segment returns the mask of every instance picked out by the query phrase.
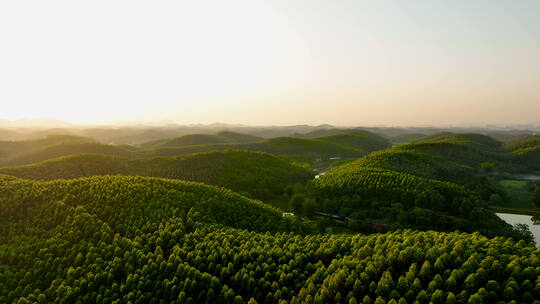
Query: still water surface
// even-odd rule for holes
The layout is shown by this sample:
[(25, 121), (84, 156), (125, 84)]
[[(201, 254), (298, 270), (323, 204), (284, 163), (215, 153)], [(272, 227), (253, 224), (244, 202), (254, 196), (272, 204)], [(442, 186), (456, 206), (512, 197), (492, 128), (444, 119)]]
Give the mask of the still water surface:
[(499, 217), (508, 223), (514, 225), (519, 223), (528, 225), (530, 230), (533, 234), (537, 246), (540, 246), (540, 223), (537, 221), (533, 221), (533, 216), (527, 215), (512, 214), (504, 213), (496, 213)]

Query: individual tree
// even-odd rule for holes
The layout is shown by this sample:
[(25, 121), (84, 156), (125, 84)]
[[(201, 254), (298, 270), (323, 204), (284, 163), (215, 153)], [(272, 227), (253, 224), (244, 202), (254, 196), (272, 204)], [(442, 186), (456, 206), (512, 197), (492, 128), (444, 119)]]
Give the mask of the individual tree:
[(363, 304), (371, 304), (372, 302), (371, 298), (367, 295), (365, 295), (362, 301)]
[(289, 206), (291, 211), (297, 214), (302, 214), (303, 210), (303, 207), (306, 200), (305, 196), (303, 194), (295, 193), (291, 198), (289, 202)]
[(416, 298), (417, 301), (423, 304), (427, 304), (429, 302), (430, 298), (430, 297), (425, 290), (421, 290), (418, 294)]
[(434, 304), (441, 304), (446, 303), (446, 296), (444, 292), (442, 290), (438, 289), (432, 293), (431, 300)]
[(305, 199), (305, 200), (302, 207), (302, 211), (304, 215), (308, 216), (312, 216), (316, 210), (316, 204), (314, 199), (310, 198), (311, 199)]
[(476, 294), (471, 295), (467, 303), (472, 304), (483, 304), (483, 300), (481, 296), (479, 294), (475, 293)]
[(381, 296), (385, 296), (389, 294), (393, 287), (394, 282), (393, 281), (390, 271), (385, 271), (381, 277), (377, 285), (376, 294)]
[(454, 304), (458, 301), (457, 300), (455, 296), (452, 292), (448, 292), (447, 296), (446, 301), (447, 304)]

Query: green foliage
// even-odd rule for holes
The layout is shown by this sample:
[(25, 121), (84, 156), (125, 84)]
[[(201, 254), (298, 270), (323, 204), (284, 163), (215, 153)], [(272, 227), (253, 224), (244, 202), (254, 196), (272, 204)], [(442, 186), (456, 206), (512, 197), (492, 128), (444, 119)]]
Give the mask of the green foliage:
[(244, 151), (224, 151), (195, 154), (184, 156), (141, 159), (132, 159), (102, 155), (78, 155), (65, 157), (25, 166), (0, 168), (0, 173), (28, 179), (50, 180), (61, 178), (65, 179), (98, 175), (115, 174), (170, 178), (203, 182), (207, 184), (225, 187), (238, 192), (244, 192), (255, 198), (265, 199), (281, 194), (286, 185), (298, 182), (304, 182), (314, 176), (309, 170), (293, 165), (282, 159), (265, 153)]
[(390, 137), (391, 142), (395, 145), (407, 144), (413, 142), (413, 141), (417, 141), (423, 138), (427, 137), (426, 134), (418, 133), (411, 133), (413, 134), (408, 134), (398, 135)]
[(180, 137), (169, 139), (157, 140), (141, 144), (140, 146), (145, 149), (163, 147), (178, 147), (194, 145), (200, 145), (220, 143), (240, 143), (255, 142), (261, 140), (262, 138), (255, 136), (233, 132), (225, 131), (214, 134), (193, 134), (185, 135)]
[[(40, 182), (0, 177), (0, 302), (72, 303), (205, 303), (257, 302), (320, 303), (372, 303), (453, 302), (475, 302), (517, 301), (529, 303), (540, 296), (540, 289), (534, 287), (540, 274), (540, 250), (532, 245), (502, 237), (489, 239), (479, 234), (428, 232), (401, 230), (384, 234), (362, 235), (301, 235), (289, 231), (303, 232), (304, 226), (293, 219), (283, 218), (278, 211), (259, 202), (247, 199), (230, 191), (197, 183), (138, 177), (105, 176), (70, 180)], [(445, 279), (454, 280), (455, 284), (445, 284)]]
[(411, 146), (404, 146), (402, 147), (394, 148), (380, 151), (367, 155), (356, 162), (357, 165), (367, 167), (387, 169), (415, 175), (422, 177), (442, 180), (457, 181), (461, 180), (465, 177), (471, 176), (474, 172), (471, 167), (459, 163), (446, 157), (431, 154), (425, 151), (413, 149)]
[[(333, 169), (303, 188), (301, 183), (312, 176), (310, 172), (273, 155), (244, 151), (227, 151), (145, 159), (99, 155), (72, 156), (23, 167), (3, 168), (1, 172), (51, 181), (33, 181), (0, 174), (0, 303), (337, 303), (536, 303), (540, 296), (540, 249), (522, 239), (527, 231), (514, 230), (488, 211), (477, 192), (453, 182), (479, 168), (479, 161), (497, 157), (500, 144), (486, 137), (468, 134), (458, 136), (445, 134), (398, 149), (390, 149)], [(259, 147), (298, 161), (311, 161), (330, 156), (351, 157), (385, 145), (385, 141), (362, 133), (329, 132), (317, 139), (279, 138), (244, 144), (221, 144), (160, 149), (143, 152), (124, 147), (129, 156), (213, 147), (242, 146)], [(199, 181), (229, 188), (258, 198), (278, 193), (290, 198), (291, 208), (300, 215), (310, 215), (319, 210), (351, 217), (346, 227), (362, 230), (375, 224), (392, 223), (397, 230), (383, 234), (315, 234), (321, 227), (297, 217), (282, 217), (280, 210), (225, 189), (193, 182), (148, 177), (100, 176), (72, 179), (77, 177), (107, 174), (140, 175)], [(444, 230), (480, 231), (492, 239), (478, 233), (436, 232), (431, 229)], [(426, 232), (398, 229), (405, 226), (431, 230)], [(362, 140), (367, 139), (376, 143), (372, 148)], [(477, 157), (471, 151), (486, 152)], [(456, 162), (455, 154), (466, 160)]]
[(534, 192), (534, 196), (533, 200), (535, 205), (538, 207), (540, 207), (540, 187), (537, 187)]
[(505, 148), (511, 152), (516, 157), (515, 162), (526, 167), (530, 170), (540, 170), (540, 135), (537, 135), (533, 137), (528, 137), (522, 140), (505, 145)]
[(89, 138), (73, 136), (63, 135), (51, 135), (47, 137), (42, 139), (38, 139), (21, 141), (0, 141), (0, 163), (6, 163), (12, 158), (16, 157), (20, 154), (28, 153), (29, 151), (33, 151), (60, 144), (94, 143), (97, 141)]
[(537, 136), (528, 137), (519, 140), (505, 145), (505, 149), (509, 150), (516, 154), (521, 154), (526, 153), (539, 148), (540, 146), (540, 135), (535, 135)]
[(93, 142), (68, 142), (66, 143), (61, 143), (52, 145), (37, 149), (19, 153), (6, 162), (11, 166), (22, 165), (35, 163), (63, 156), (88, 153), (92, 153), (106, 155), (124, 157), (129, 157), (132, 153), (131, 147), (107, 145)]
[(292, 161), (312, 164), (316, 166), (320, 166), (330, 162), (329, 159), (336, 157), (343, 159), (360, 157), (370, 152), (386, 148), (391, 146), (387, 140), (375, 134), (364, 131), (345, 131), (339, 130), (334, 133), (320, 137), (314, 138), (280, 137), (266, 139), (255, 142), (234, 142), (228, 141), (216, 143), (182, 146), (154, 146), (151, 150), (137, 152), (136, 156), (168, 156), (229, 149), (242, 150), (259, 151), (279, 155)]
[(42, 208), (55, 209), (52, 219), (43, 214), (42, 221), (53, 220), (57, 213), (63, 211), (60, 206), (75, 208), (82, 207), (88, 212), (102, 218), (109, 217), (108, 223), (115, 231), (123, 234), (128, 233), (131, 225), (152, 221), (160, 222), (162, 218), (177, 217), (184, 219), (196, 216), (201, 222), (223, 224), (228, 226), (259, 231), (282, 231), (286, 225), (290, 225), (289, 221), (282, 219), (281, 212), (259, 201), (251, 200), (228, 190), (198, 183), (154, 178), (114, 176), (95, 176), (95, 177), (67, 180), (56, 180), (48, 182), (38, 182), (20, 179), (10, 180), (0, 180), (0, 217), (6, 219), (0, 223), (0, 227), (7, 229), (4, 225), (23, 219), (30, 213), (34, 216)]
[(366, 154), (366, 153), (358, 149), (315, 139), (309, 139), (286, 137), (279, 137), (264, 140), (252, 143), (230, 143), (214, 144), (198, 145), (179, 147), (165, 147), (144, 151), (140, 151), (136, 156), (141, 157), (164, 156), (182, 155), (201, 152), (227, 150), (231, 149), (257, 151), (279, 155), (289, 160), (304, 163), (315, 163), (325, 161), (332, 157), (350, 158), (359, 157)]
[(337, 130), (333, 132), (316, 138), (316, 139), (328, 142), (330, 142), (346, 146), (360, 149), (366, 152), (370, 152), (382, 149), (383, 148), (391, 147), (390, 141), (383, 137), (374, 133), (369, 132), (360, 130), (344, 131), (339, 131)]
[(497, 206), (503, 206), (509, 208), (535, 209), (534, 198), (534, 188), (530, 192), (526, 187), (529, 183), (525, 181), (521, 180), (502, 179), (498, 181), (497, 185), (504, 191), (502, 197), (505, 203), (496, 205)]
[(479, 164), (482, 169), (483, 170), (488, 172), (493, 171), (493, 169), (495, 165), (493, 162), (483, 162)]
[[(529, 240), (530, 236), (522, 231), (514, 229), (486, 208), (479, 193), (446, 179), (463, 179), (472, 175), (474, 171), (464, 169), (446, 157), (428, 154), (414, 150), (409, 146), (404, 149), (397, 148), (376, 152), (354, 162), (333, 168), (312, 182), (309, 188), (309, 195), (317, 201), (318, 210), (373, 223), (394, 223), (396, 227), (411, 227), (422, 229), (453, 230), (457, 229), (470, 232), (479, 231), (489, 236), (506, 235)], [(482, 189), (487, 185), (481, 183), (472, 183)], [(359, 231), (369, 231), (369, 229), (362, 229)], [(428, 145), (435, 144), (427, 141)]]
[(304, 195), (300, 194), (294, 194), (291, 198), (289, 203), (291, 211), (292, 211), (299, 215), (303, 213), (303, 207), (305, 203), (306, 200)]
[(13, 142), (0, 142), (0, 165), (21, 165), (34, 163), (62, 156), (93, 153), (135, 158), (142, 158), (183, 155), (194, 153), (227, 150), (246, 150), (264, 152), (279, 155), (291, 161), (319, 166), (324, 166), (331, 162), (330, 158), (338, 158), (343, 159), (360, 157), (372, 151), (389, 147), (390, 143), (378, 135), (364, 131), (344, 132), (340, 131), (331, 136), (310, 139), (306, 138), (280, 137), (265, 139), (250, 135), (225, 131), (214, 134), (191, 134), (176, 138), (152, 141), (140, 145), (141, 149), (126, 145), (121, 146), (100, 144), (92, 139), (69, 136), (58, 136), (40, 140)]

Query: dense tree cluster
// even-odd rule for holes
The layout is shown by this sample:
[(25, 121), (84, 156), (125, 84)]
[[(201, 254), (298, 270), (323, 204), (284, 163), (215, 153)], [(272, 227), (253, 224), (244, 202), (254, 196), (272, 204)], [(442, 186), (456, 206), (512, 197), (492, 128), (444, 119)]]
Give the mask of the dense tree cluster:
[[(448, 162), (435, 160), (420, 153), (399, 152), (394, 154), (394, 148), (387, 151), (377, 152), (355, 162), (336, 167), (312, 182), (308, 188), (309, 196), (316, 200), (318, 210), (353, 218), (352, 229), (363, 231), (370, 230), (373, 223), (388, 223), (398, 227), (412, 227), (420, 229), (459, 230), (471, 232), (478, 231), (490, 236), (504, 235), (527, 239), (531, 237), (527, 234), (523, 234), (500, 219), (492, 212), (487, 209), (487, 204), (483, 202), (480, 193), (441, 178), (442, 175), (460, 176), (465, 170), (455, 170), (459, 166), (437, 166)], [(401, 172), (396, 170), (415, 172), (415, 168), (419, 168), (417, 175)], [(479, 183), (477, 188), (482, 190), (485, 186)], [(414, 164), (420, 162), (427, 166)], [(383, 167), (390, 167), (395, 170), (390, 170)], [(433, 179), (436, 174), (440, 179)], [(396, 155), (396, 161), (391, 157)], [(424, 159), (423, 163), (418, 159)]]
[(517, 141), (506, 145), (505, 148), (510, 151), (516, 156), (515, 162), (528, 168), (532, 170), (540, 170), (540, 135), (536, 135), (536, 136)]
[(280, 194), (287, 185), (297, 183), (303, 183), (313, 177), (313, 173), (309, 170), (289, 163), (281, 158), (266, 153), (245, 151), (222, 151), (218, 152), (200, 153), (183, 156), (140, 159), (132, 159), (102, 155), (74, 155), (25, 166), (0, 168), (0, 173), (28, 179), (50, 180), (61, 178), (66, 179), (98, 175), (115, 174), (169, 178), (203, 182), (207, 184), (221, 186), (260, 199), (267, 199)]
[[(229, 190), (206, 185), (199, 183), (153, 178), (113, 176), (97, 176), (71, 180), (56, 180), (48, 182), (37, 182), (7, 177), (0, 179), (0, 217), (12, 221), (19, 221), (23, 224), (29, 213), (38, 218), (43, 217), (38, 215), (46, 202), (68, 206), (75, 208), (81, 206), (88, 212), (102, 219), (107, 218), (107, 222), (115, 232), (133, 236), (132, 225), (158, 224), (164, 219), (171, 217), (183, 218), (190, 210), (198, 215), (198, 221), (220, 224), (257, 231), (299, 231), (297, 225), (282, 217), (280, 211), (259, 201), (249, 199)], [(7, 221), (1, 221), (0, 226), (0, 236), (11, 231)], [(48, 220), (44, 214), (44, 220)]]
[[(183, 216), (179, 210), (189, 198), (189, 191), (214, 191), (201, 199), (221, 201), (232, 195), (194, 184), (174, 183), (176, 191), (184, 194), (173, 199), (162, 187), (171, 182), (152, 179), (115, 178), (118, 184), (109, 178), (88, 179), (71, 182), (33, 183), (17, 181), (3, 182), (12, 192), (18, 182), (18, 201), (26, 201), (25, 212), (2, 212), (0, 247), (0, 302), (31, 303), (432, 303), (534, 303), (540, 296), (540, 250), (531, 244), (502, 237), (489, 239), (478, 234), (403, 231), (365, 236), (359, 235), (315, 235), (303, 236), (289, 232), (263, 233), (252, 231), (261, 229), (260, 223), (243, 230), (199, 222), (200, 217), (208, 219), (203, 207), (193, 207)], [(93, 195), (94, 202), (81, 194), (78, 205), (68, 201), (73, 192), (88, 190), (80, 185), (86, 183), (94, 190), (105, 190)], [(119, 190), (125, 187), (141, 189), (143, 183), (149, 194), (140, 193), (133, 203), (124, 203), (136, 193)], [(50, 195), (62, 188), (77, 189), (64, 191), (64, 202)], [(238, 214), (237, 221), (220, 221), (241, 228), (241, 219), (247, 214)], [(16, 202), (3, 200), (2, 208)], [(31, 204), (30, 197), (41, 202)], [(240, 211), (237, 207), (229, 215)]]
[(134, 158), (147, 158), (163, 156), (176, 156), (204, 152), (228, 150), (245, 150), (263, 152), (278, 155), (291, 161), (320, 166), (329, 161), (329, 158), (337, 157), (342, 159), (360, 157), (374, 151), (390, 147), (389, 141), (378, 135), (365, 131), (348, 131), (338, 130), (332, 134), (315, 138), (277, 137), (265, 139), (250, 135), (226, 131), (213, 134), (191, 134), (180, 137), (152, 141), (141, 144), (137, 147), (126, 145), (114, 145), (102, 144), (88, 138), (69, 136), (52, 136), (45, 139), (14, 142), (0, 142), (0, 165), (7, 165), (11, 166), (29, 164), (63, 156), (92, 153)]
[(496, 182), (486, 177), (493, 171), (518, 172), (527, 168), (513, 164), (515, 158), (501, 147), (500, 143), (490, 137), (476, 134), (445, 134), (428, 137), (414, 143), (388, 149), (369, 154), (356, 162), (357, 165), (366, 167), (386, 169), (403, 173), (407, 173), (426, 178), (452, 182), (465, 186), (469, 189), (478, 193), (485, 200), (489, 200), (492, 194), (504, 195)]
[(142, 150), (137, 153), (137, 157), (169, 156), (190, 154), (194, 153), (235, 149), (236, 150), (247, 150), (264, 152), (281, 156), (292, 161), (307, 163), (311, 164), (320, 161), (327, 160), (331, 157), (352, 158), (363, 156), (367, 153), (359, 149), (338, 144), (332, 142), (315, 139), (284, 137), (272, 138), (252, 143), (227, 143), (200, 145), (177, 147), (160, 147), (148, 150)]
[[(306, 185), (301, 184), (312, 177), (311, 171), (287, 162), (283, 158), (300, 162), (323, 162), (330, 157), (354, 157), (388, 146), (388, 141), (368, 132), (325, 132), (302, 138), (284, 137), (265, 140), (233, 133), (178, 138), (147, 144), (158, 148), (148, 150), (99, 144), (83, 138), (57, 137), (23, 143), (0, 143), (0, 156), (30, 160), (91, 151), (98, 153), (65, 157), (27, 166), (2, 168), (0, 178), (0, 303), (400, 303), (424, 304), (453, 303), (540, 303), (540, 250), (531, 241), (530, 232), (512, 228), (489, 211), (483, 199), (502, 200), (481, 178), (469, 178), (479, 171), (481, 162), (492, 162), (495, 168), (505, 167), (510, 156), (501, 154), (501, 143), (488, 137), (474, 134), (439, 134), (416, 143), (375, 153), (351, 163), (336, 167)], [(282, 216), (281, 211), (245, 196), (267, 198), (283, 192), (296, 216)], [(395, 230), (384, 234), (333, 234), (335, 230), (371, 231), (386, 224)], [(224, 150), (232, 147), (253, 151), (217, 151), (183, 156), (140, 158), (146, 156), (186, 154), (195, 151)], [(186, 146), (200, 141), (217, 140), (217, 144)], [(425, 232), (409, 230), (403, 227), (430, 230)], [(19, 154), (24, 144), (29, 147), (26, 153)], [(328, 217), (315, 221), (307, 219), (316, 216)], [(535, 184), (530, 183), (531, 191), (539, 192)], [(208, 186), (194, 181), (225, 187)]]
[(318, 139), (324, 141), (330, 142), (360, 149), (366, 152), (370, 152), (383, 149), (388, 148), (392, 146), (391, 142), (387, 139), (377, 134), (371, 132), (360, 130), (335, 130), (327, 132), (327, 134), (316, 137)]
[(8, 164), (12, 166), (17, 165), (22, 165), (35, 163), (63, 156), (89, 153), (125, 157), (132, 155), (132, 148), (128, 146), (117, 146), (91, 142), (87, 143), (75, 143), (70, 142), (66, 143), (61, 143), (34, 150), (27, 152), (19, 153), (8, 161)]
[(35, 151), (60, 144), (94, 143), (96, 143), (96, 141), (90, 138), (65, 135), (51, 135), (41, 139), (18, 141), (0, 141), (0, 164), (8, 164), (11, 159), (16, 158), (22, 155)]
[(433, 179), (458, 182), (474, 174), (474, 170), (471, 166), (464, 165), (452, 160), (431, 154), (425, 151), (413, 149), (409, 146), (394, 148), (371, 153), (357, 161), (357, 165), (361, 166), (386, 169)]
[(194, 145), (199, 145), (221, 143), (240, 143), (255, 142), (263, 139), (259, 137), (240, 133), (225, 131), (214, 134), (190, 134), (170, 139), (166, 139), (156, 140), (140, 144), (140, 147), (145, 149), (161, 147), (178, 147)]

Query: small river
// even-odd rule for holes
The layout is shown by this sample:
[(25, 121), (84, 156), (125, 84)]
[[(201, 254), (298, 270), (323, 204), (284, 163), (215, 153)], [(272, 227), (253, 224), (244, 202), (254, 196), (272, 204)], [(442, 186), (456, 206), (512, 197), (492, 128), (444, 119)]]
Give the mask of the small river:
[(540, 227), (539, 223), (535, 224), (532, 219), (533, 217), (529, 215), (510, 214), (506, 213), (496, 213), (499, 217), (508, 223), (512, 225), (518, 224), (518, 223), (527, 225), (534, 236), (534, 240), (535, 240), (537, 246), (540, 246)]

